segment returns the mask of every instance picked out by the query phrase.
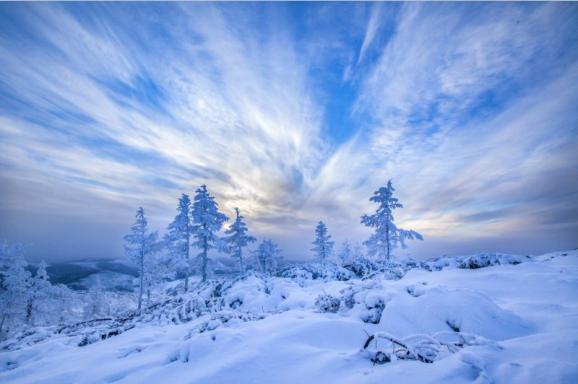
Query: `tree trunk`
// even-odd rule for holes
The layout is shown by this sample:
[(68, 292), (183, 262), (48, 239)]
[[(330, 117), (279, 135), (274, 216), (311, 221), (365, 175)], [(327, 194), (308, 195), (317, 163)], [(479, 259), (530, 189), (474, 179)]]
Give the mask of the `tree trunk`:
[(26, 311), (26, 322), (29, 323), (31, 322), (33, 309), (33, 299), (31, 299), (27, 302)]
[(138, 307), (137, 309), (139, 313), (141, 311), (142, 301), (143, 292), (144, 276), (144, 253), (141, 249), (140, 260), (140, 281), (139, 288)]
[(207, 238), (203, 239), (203, 248), (202, 267), (202, 282), (205, 282), (207, 279), (207, 273), (208, 253), (208, 249)]
[(0, 338), (1, 340), (4, 325), (5, 321), (7, 317), (7, 316), (5, 313), (2, 317), (2, 319), (0, 323)]
[(150, 305), (150, 299), (151, 293), (150, 289), (147, 289), (147, 307), (151, 306)]
[[(390, 257), (390, 237), (389, 224), (390, 223), (386, 224), (386, 261), (389, 261)], [(389, 221), (389, 218), (388, 219)]]
[(190, 267), (189, 256), (190, 250), (189, 252), (190, 244), (189, 224), (187, 222), (187, 228), (186, 226), (187, 231), (186, 238), (186, 254), (185, 252), (186, 260), (185, 280), (185, 284), (184, 291), (188, 293), (189, 281)]
[(242, 255), (242, 249), (243, 248), (239, 247), (239, 252), (240, 268), (241, 274), (244, 274), (244, 267)]

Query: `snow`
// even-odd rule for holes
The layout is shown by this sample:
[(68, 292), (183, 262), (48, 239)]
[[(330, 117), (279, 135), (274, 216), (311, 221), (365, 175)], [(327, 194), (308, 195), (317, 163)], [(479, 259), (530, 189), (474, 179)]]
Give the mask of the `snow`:
[[(153, 321), (154, 316), (143, 317), (119, 335), (78, 347), (81, 335), (63, 334), (46, 337), (0, 354), (0, 383), (152, 383), (163, 382), (186, 383), (371, 383), (384, 382), (431, 383), (578, 383), (578, 251), (568, 251), (527, 258), (523, 256), (496, 257), (490, 266), (473, 269), (460, 268), (462, 257), (440, 270), (409, 269), (401, 279), (385, 279), (382, 273), (364, 280), (353, 278), (344, 281), (327, 278), (296, 280), (253, 273), (223, 284), (203, 283), (203, 289), (193, 290), (180, 302), (170, 302), (175, 309), (196, 298), (201, 303), (215, 299), (212, 308), (180, 323)], [(367, 356), (378, 351), (391, 352), (390, 342), (379, 335), (398, 339), (416, 347), (419, 341), (441, 338), (464, 337), (468, 342), (452, 351), (442, 350), (432, 364), (392, 357), (391, 363), (373, 364)], [(369, 335), (377, 335), (365, 351), (363, 347)], [(160, 305), (157, 311), (168, 310)], [(336, 299), (340, 304), (335, 312)]]

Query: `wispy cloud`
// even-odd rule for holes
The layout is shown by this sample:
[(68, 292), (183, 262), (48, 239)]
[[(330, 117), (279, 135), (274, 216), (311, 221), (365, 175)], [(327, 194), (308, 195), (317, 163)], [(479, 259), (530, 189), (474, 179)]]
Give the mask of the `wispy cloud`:
[[(159, 228), (172, 215), (177, 196), (206, 182), (227, 211), (240, 206), (257, 232), (285, 239), (293, 257), (308, 249), (310, 224), (323, 217), (340, 237), (364, 237), (357, 217), (370, 208), (367, 199), (373, 190), (392, 176), (407, 207), (399, 215), (403, 223), (423, 231), (431, 238), (497, 236), (505, 232), (570, 231), (575, 205), (565, 210), (577, 194), (575, 156), (578, 96), (575, 89), (578, 66), (577, 32), (572, 22), (578, 10), (572, 4), (508, 4), (344, 5), (182, 4), (112, 5), (6, 5), (1, 6), (0, 53), (0, 147), (2, 210), (12, 212), (1, 228), (13, 227), (20, 212), (78, 216), (89, 214), (101, 222), (113, 220), (119, 235), (138, 204), (149, 208)], [(345, 136), (331, 124), (344, 115), (352, 120), (342, 124), (351, 131)], [(343, 27), (331, 28), (331, 20), (341, 20)], [(341, 83), (344, 70), (354, 82)]]

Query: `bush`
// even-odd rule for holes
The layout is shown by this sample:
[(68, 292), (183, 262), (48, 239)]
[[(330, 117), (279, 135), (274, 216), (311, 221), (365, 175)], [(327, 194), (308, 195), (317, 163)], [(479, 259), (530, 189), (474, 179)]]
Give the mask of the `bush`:
[(283, 268), (278, 274), (279, 277), (295, 279), (315, 280), (319, 279), (328, 280), (347, 281), (355, 276), (348, 270), (333, 263), (327, 263), (323, 264), (319, 263), (311, 263), (313, 264), (294, 265)]
[(322, 312), (328, 312), (335, 313), (339, 311), (340, 307), (340, 299), (332, 296), (328, 294), (321, 294), (316, 298), (315, 302), (315, 306)]

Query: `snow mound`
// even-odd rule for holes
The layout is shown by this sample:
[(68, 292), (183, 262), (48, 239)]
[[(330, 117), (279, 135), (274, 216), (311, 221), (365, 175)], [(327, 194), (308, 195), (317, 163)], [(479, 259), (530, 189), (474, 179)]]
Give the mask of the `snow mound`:
[[(231, 384), (236, 383), (371, 383), (384, 382), (439, 383), (493, 382), (498, 384), (573, 383), (578, 381), (578, 307), (575, 294), (578, 288), (578, 252), (566, 252), (535, 257), (515, 267), (504, 258), (493, 268), (462, 269), (456, 266), (433, 272), (418, 268), (411, 269), (400, 279), (387, 279), (381, 272), (364, 279), (326, 280), (322, 278), (298, 280), (250, 273), (232, 280), (215, 280), (192, 285), (189, 294), (180, 293), (146, 309), (142, 314), (82, 323), (64, 328), (57, 334), (53, 328), (37, 329), (35, 334), (23, 334), (17, 349), (4, 349), (0, 355), (0, 382), (21, 383), (98, 383), (113, 382), (136, 383), (174, 382)], [(99, 341), (78, 347), (79, 342), (88, 335)]]

